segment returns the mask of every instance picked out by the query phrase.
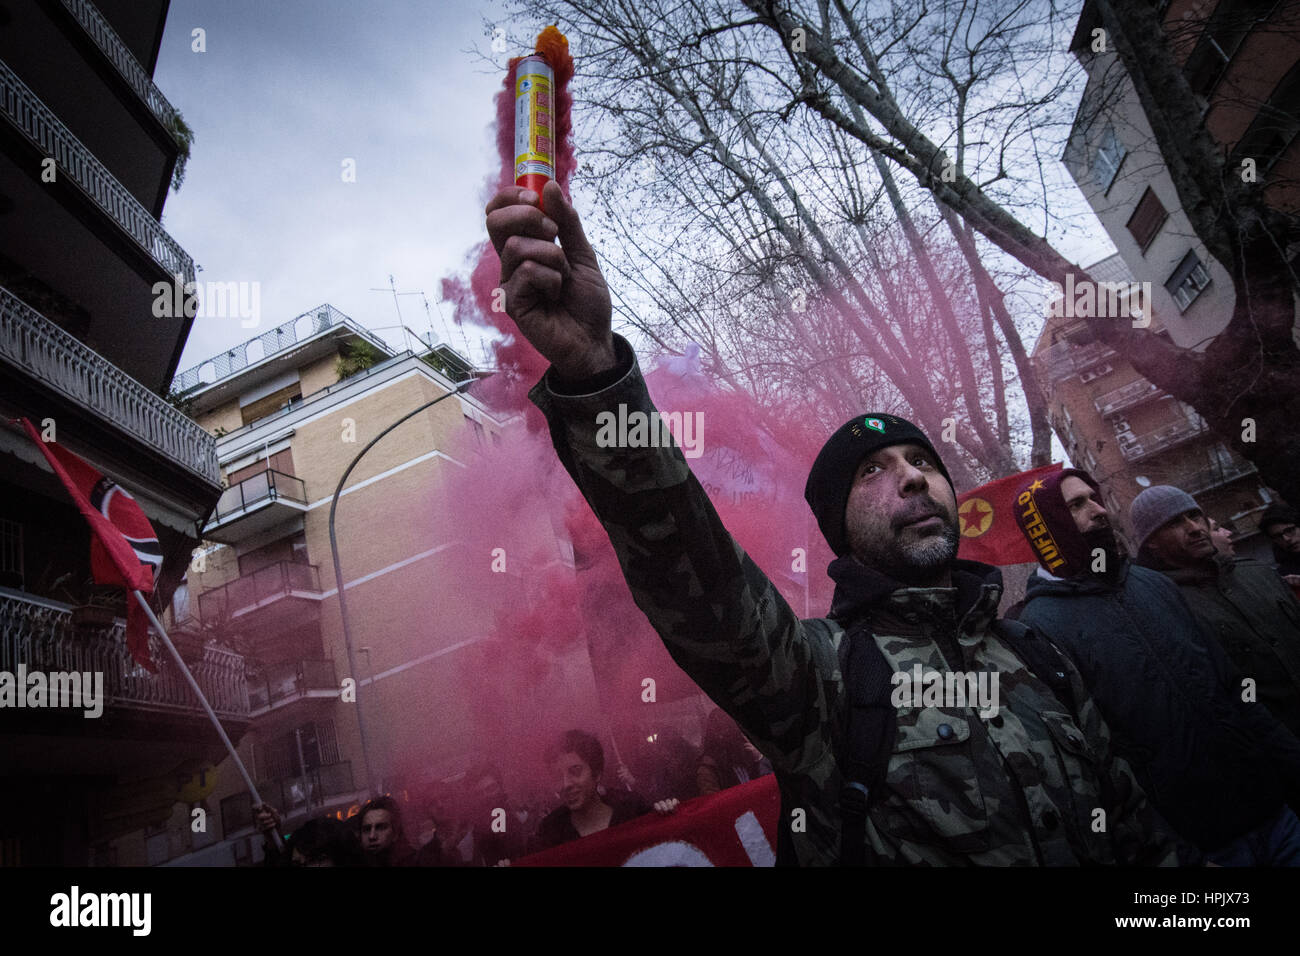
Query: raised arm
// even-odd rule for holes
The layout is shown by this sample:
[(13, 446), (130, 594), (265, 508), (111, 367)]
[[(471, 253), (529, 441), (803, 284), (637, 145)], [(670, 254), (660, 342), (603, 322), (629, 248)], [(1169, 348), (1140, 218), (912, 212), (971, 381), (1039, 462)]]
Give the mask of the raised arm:
[(776, 768), (793, 770), (821, 758), (829, 744), (823, 731), (835, 654), (825, 637), (810, 642), (803, 625), (767, 578), (729, 535), (678, 447), (604, 447), (598, 440), (600, 412), (655, 412), (628, 342), (610, 333), (611, 299), (575, 211), (552, 182), (544, 200), (554, 219), (542, 215), (533, 193), (510, 187), (499, 192), (487, 208), (489, 233), (502, 258), (502, 279), (507, 309), (522, 333), (553, 366), (529, 395), (547, 417), (556, 452), (609, 535), (634, 598), (679, 665), (745, 730)]

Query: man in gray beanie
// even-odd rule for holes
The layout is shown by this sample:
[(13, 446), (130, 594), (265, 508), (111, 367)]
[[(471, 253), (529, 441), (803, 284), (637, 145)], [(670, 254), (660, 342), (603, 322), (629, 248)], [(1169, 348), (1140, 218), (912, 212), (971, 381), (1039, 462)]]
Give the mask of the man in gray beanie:
[(1131, 505), (1131, 524), (1139, 549), (1138, 562), (1175, 580), (1197, 619), (1218, 641), (1243, 677), (1254, 682), (1255, 698), (1295, 734), (1300, 737), (1300, 606), (1291, 590), (1268, 565), (1248, 557), (1234, 557), (1218, 552), (1211, 539), (1209, 523), (1193, 496), (1173, 486), (1154, 486), (1140, 493)]

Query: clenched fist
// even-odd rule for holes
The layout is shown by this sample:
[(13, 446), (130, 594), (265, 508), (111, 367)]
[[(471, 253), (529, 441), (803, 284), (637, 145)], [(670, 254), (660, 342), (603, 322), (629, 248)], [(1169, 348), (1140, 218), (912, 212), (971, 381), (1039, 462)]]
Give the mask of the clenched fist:
[(524, 336), (552, 365), (562, 378), (573, 380), (589, 377), (616, 365), (611, 326), (611, 299), (594, 252), (586, 238), (576, 211), (569, 205), (557, 183), (549, 181), (544, 188), (544, 202), (551, 215), (543, 214), (536, 192), (512, 185), (499, 191), (485, 208), (488, 233), (501, 261), (506, 310)]

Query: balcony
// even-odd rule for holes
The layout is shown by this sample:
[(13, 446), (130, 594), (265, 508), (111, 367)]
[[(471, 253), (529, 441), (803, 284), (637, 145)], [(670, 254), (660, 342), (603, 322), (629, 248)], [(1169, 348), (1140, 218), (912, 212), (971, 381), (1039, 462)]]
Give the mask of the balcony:
[(151, 214), (63, 124), (58, 118), (22, 81), (8, 65), (0, 60), (0, 112), (42, 155), (54, 158), (60, 177), (66, 176), (160, 268), (164, 275), (180, 276), (183, 282), (194, 282), (195, 268), (192, 259)]
[(200, 618), (205, 626), (218, 626), (238, 622), (250, 623), (255, 618), (258, 626), (270, 632), (300, 624), (319, 613), (319, 603), (322, 599), (317, 566), (287, 561), (280, 561), (243, 576), (221, 587), (204, 592), (198, 598)]
[(171, 387), (175, 393), (184, 394), (215, 383), (288, 350), (329, 329), (345, 327), (368, 342), (388, 357), (390, 350), (386, 344), (371, 333), (357, 325), (339, 310), (327, 304), (323, 304), (193, 367), (175, 375)]
[[(0, 587), (0, 671), (15, 672), (20, 663), (29, 671), (102, 673), (104, 716), (86, 720), (81, 709), (6, 710), (5, 767), (15, 773), (141, 774), (166, 772), (183, 760), (204, 756), (204, 746), (195, 747), (196, 740), (213, 735), (202, 709), (156, 635), (151, 634), (151, 651), (160, 671), (153, 675), (134, 663), (126, 647), (124, 622), (97, 628), (74, 625), (71, 606)], [(243, 656), (208, 645), (199, 661), (191, 665), (193, 675), (216, 713), (236, 741), (249, 716), (249, 700)], [(30, 729), (34, 735), (29, 746), (16, 731)], [(105, 747), (103, 736), (113, 737), (113, 745)], [(218, 755), (209, 747), (209, 759)]]
[[(322, 807), (331, 802), (361, 802), (365, 795), (359, 793), (354, 782), (351, 762), (344, 761), (307, 769), (305, 774), (258, 781), (257, 786), (262, 799), (279, 810), (286, 822), (298, 813)], [(252, 800), (250, 793), (244, 792), (223, 799), (220, 804), (223, 834), (228, 835), (253, 826)]]
[(218, 500), (215, 511), (204, 531), (204, 537), (221, 543), (232, 544), (249, 536), (272, 528), (294, 517), (302, 515), (308, 508), (304, 482), (299, 478), (269, 468), (226, 489)]
[(1108, 416), (1140, 404), (1150, 399), (1165, 394), (1156, 385), (1144, 379), (1140, 379), (1126, 385), (1102, 394), (1094, 399), (1094, 405), (1101, 416)]
[(1185, 474), (1172, 483), (1194, 497), (1199, 494), (1219, 488), (1241, 478), (1257, 474), (1257, 467), (1246, 460), (1234, 460), (1223, 466), (1205, 469)]
[(1188, 419), (1173, 423), (1139, 437), (1133, 443), (1121, 444), (1121, 451), (1126, 460), (1133, 462), (1145, 459), (1190, 440), (1207, 432), (1207, 427), (1202, 419)]
[(1102, 342), (1093, 342), (1086, 344), (1077, 344), (1067, 341), (1057, 343), (1046, 350), (1039, 356), (1038, 361), (1041, 368), (1045, 369), (1047, 378), (1054, 383), (1079, 372), (1092, 365), (1116, 355), (1114, 349)]
[(125, 432), (166, 459), (181, 465), (210, 485), (220, 485), (220, 472), (215, 439), (190, 418), (0, 286), (0, 361), (13, 366), (15, 373), (31, 378), (77, 405), (94, 413), (107, 425)]
[(261, 678), (249, 681), (250, 716), (257, 717), (299, 700), (314, 698), (337, 698), (340, 690), (333, 661), (321, 660), (307, 660), (272, 666)]
[(61, 0), (63, 5), (84, 30), (135, 92), (143, 103), (173, 137), (177, 138), (175, 118), (177, 112), (154, 83), (143, 67), (93, 3), (88, 0)]

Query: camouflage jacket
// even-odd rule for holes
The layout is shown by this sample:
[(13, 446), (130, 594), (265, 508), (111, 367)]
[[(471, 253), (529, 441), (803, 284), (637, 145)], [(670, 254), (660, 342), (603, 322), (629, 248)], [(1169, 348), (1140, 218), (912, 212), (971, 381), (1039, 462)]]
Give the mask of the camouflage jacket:
[[(838, 654), (846, 629), (835, 618), (801, 620), (727, 532), (678, 447), (610, 448), (597, 443), (597, 414), (626, 404), (628, 412), (654, 410), (629, 344), (616, 337), (621, 367), (583, 386), (600, 388), (590, 394), (564, 394), (550, 371), (529, 395), (547, 419), (557, 454), (609, 534), (633, 596), (677, 662), (740, 726), (775, 768), (796, 855), (802, 865), (835, 865), (840, 855), (838, 747), (847, 708)], [(990, 630), (1001, 594), (1000, 579), (977, 582), (958, 621), (958, 588), (890, 589), (878, 595), (871, 613), (875, 640), (894, 671), (910, 671), (914, 664), (946, 672), (953, 654), (961, 654), (962, 670), (999, 672), (1000, 710), (982, 719), (977, 708), (903, 707), (898, 712), (898, 738), (886, 772), (886, 795), (872, 803), (865, 834), (876, 859), (904, 864), (971, 865), (1178, 864), (1179, 842), (1162, 827), (1125, 762), (1111, 755), (1107, 731), (1075, 671), (1070, 676), (1080, 708), (1080, 723)], [(1114, 805), (1104, 805), (1099, 774), (1109, 774)]]

